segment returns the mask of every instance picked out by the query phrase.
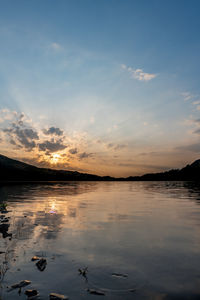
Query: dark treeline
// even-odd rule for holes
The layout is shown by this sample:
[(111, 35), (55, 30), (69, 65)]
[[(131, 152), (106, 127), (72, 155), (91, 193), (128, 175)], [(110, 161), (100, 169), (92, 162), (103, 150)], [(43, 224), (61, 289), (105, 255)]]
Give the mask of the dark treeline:
[(40, 168), (15, 160), (14, 160), (0, 154), (0, 181), (74, 181), (137, 181), (158, 181), (171, 180), (175, 181), (180, 180), (200, 180), (200, 159), (191, 164), (181, 169), (175, 169), (164, 172), (147, 174), (140, 176), (132, 176), (125, 178), (116, 178), (108, 176), (101, 176), (73, 171), (57, 170), (44, 168)]

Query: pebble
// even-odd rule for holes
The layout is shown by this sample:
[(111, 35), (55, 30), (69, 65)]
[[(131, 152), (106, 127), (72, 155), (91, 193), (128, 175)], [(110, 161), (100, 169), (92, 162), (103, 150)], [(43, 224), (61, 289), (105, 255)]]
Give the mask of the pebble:
[(128, 277), (128, 275), (127, 274), (117, 273), (112, 273), (112, 276), (121, 277)]
[(28, 296), (29, 297), (35, 296), (38, 295), (38, 291), (37, 290), (33, 290), (29, 289), (31, 290), (26, 290), (24, 294)]
[(24, 281), (21, 281), (18, 283), (11, 286), (11, 288), (15, 289), (16, 288), (20, 288), (28, 285), (31, 284), (31, 281), (27, 280), (22, 280)]
[(33, 256), (31, 260), (32, 261), (39, 260), (41, 259), (37, 256)]
[(46, 267), (47, 263), (46, 259), (41, 258), (36, 264), (36, 265), (40, 271), (44, 271), (44, 270)]
[(90, 294), (99, 295), (104, 295), (106, 294), (102, 291), (93, 289), (88, 289), (88, 291)]
[(66, 300), (70, 298), (67, 296), (55, 293), (51, 293), (49, 296), (49, 299), (52, 300)]

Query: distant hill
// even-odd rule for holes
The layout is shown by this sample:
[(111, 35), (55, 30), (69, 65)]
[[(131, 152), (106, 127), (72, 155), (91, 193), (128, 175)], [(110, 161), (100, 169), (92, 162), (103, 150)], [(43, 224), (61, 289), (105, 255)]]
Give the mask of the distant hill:
[(71, 180), (79, 181), (77, 180), (84, 181), (154, 181), (152, 180), (158, 181), (171, 180), (175, 181), (184, 180), (190, 181), (191, 180), (200, 180), (200, 159), (185, 167), (181, 169), (173, 169), (165, 172), (157, 173), (146, 174), (141, 176), (132, 176), (125, 178), (115, 178), (108, 176), (101, 176), (73, 171), (57, 170), (45, 168), (40, 168), (15, 160), (14, 160), (0, 154), (0, 181), (64, 181), (73, 181)]
[(188, 165), (185, 167), (181, 169), (173, 169), (165, 172), (155, 173), (146, 174), (141, 176), (131, 177), (127, 178), (127, 180), (133, 180), (148, 181), (152, 180), (159, 181), (169, 180), (178, 181), (182, 180), (189, 181), (197, 180), (200, 181), (200, 159), (198, 160), (197, 160), (190, 165)]
[(5, 156), (0, 155), (0, 181), (55, 181), (78, 180), (93, 180), (91, 181), (100, 180), (111, 180), (111, 177), (101, 177), (96, 175), (81, 173), (74, 171), (57, 170), (45, 168), (39, 168), (19, 161), (11, 159)]

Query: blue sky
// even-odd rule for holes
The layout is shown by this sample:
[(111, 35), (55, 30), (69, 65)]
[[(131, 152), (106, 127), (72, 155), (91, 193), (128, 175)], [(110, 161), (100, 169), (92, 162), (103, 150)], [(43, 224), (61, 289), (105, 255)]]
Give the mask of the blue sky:
[(200, 95), (199, 76), (200, 62), (199, 58), (200, 48), (200, 39), (199, 35), (200, 23), (199, 13), (200, 5), (199, 1), (127, 1), (121, 0), (109, 1), (75, 0), (11, 1), (0, 1), (0, 125), (1, 153), (41, 166), (78, 170), (103, 175), (126, 176), (159, 171), (174, 167), (180, 167), (200, 157), (199, 135), (200, 131)]

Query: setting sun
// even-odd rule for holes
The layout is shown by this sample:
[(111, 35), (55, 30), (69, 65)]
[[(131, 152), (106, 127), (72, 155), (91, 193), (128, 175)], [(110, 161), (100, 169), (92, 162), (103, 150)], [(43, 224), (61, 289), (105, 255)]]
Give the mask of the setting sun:
[(59, 161), (61, 157), (59, 154), (52, 154), (50, 161), (52, 164), (57, 164)]

